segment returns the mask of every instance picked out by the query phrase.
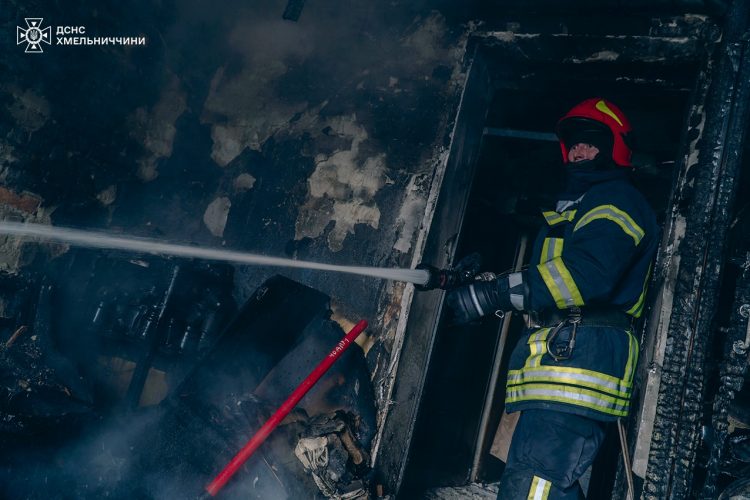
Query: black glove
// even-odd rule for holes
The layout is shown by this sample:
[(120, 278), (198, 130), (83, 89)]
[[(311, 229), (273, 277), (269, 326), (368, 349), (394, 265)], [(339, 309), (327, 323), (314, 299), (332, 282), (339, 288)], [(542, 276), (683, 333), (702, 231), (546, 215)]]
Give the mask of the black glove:
[(502, 275), (491, 281), (476, 281), (468, 285), (451, 290), (447, 296), (446, 303), (453, 314), (453, 323), (460, 324), (471, 322), (487, 314), (493, 313), (498, 310), (507, 311), (512, 309), (523, 310), (525, 305), (527, 294), (527, 287), (524, 281), (522, 272)]
[(428, 270), (430, 276), (427, 282), (423, 285), (416, 285), (416, 288), (421, 291), (431, 290), (437, 288), (448, 290), (471, 282), (478, 273), (481, 267), (481, 256), (475, 252), (466, 256), (459, 261), (455, 267), (448, 269), (440, 269), (425, 263), (421, 263), (416, 266), (416, 269)]

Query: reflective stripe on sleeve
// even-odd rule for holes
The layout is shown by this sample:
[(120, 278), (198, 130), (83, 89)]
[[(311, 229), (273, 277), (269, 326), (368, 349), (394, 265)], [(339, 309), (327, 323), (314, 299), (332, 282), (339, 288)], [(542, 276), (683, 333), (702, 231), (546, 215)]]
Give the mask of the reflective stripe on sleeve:
[(515, 309), (522, 312), (525, 308), (524, 300), (524, 296), (520, 294), (510, 294), (509, 297), (511, 304)]
[(518, 386), (508, 386), (506, 396), (506, 404), (527, 401), (547, 401), (564, 403), (587, 408), (611, 415), (621, 417), (627, 416), (629, 405), (629, 399), (608, 396), (599, 392), (582, 388), (556, 384), (529, 383)]
[(644, 230), (625, 212), (612, 205), (600, 205), (588, 211), (576, 224), (573, 230), (574, 232), (580, 229), (589, 223), (597, 219), (606, 219), (616, 223), (627, 234), (632, 237), (637, 246), (645, 235)]
[(560, 238), (545, 238), (543, 243), (542, 250), (539, 263), (544, 263), (562, 255), (562, 252), (564, 239)]
[(537, 265), (537, 267), (544, 282), (554, 299), (557, 307), (560, 309), (576, 306), (580, 306), (584, 305), (584, 301), (576, 284), (567, 268), (561, 258), (557, 257), (545, 263)]
[(524, 285), (523, 274), (520, 272), (516, 272), (508, 275), (508, 283), (510, 291), (509, 297), (512, 306), (519, 311), (523, 311), (525, 308), (525, 298), (523, 292), (523, 283)]
[(477, 311), (480, 316), (484, 316), (484, 312), (480, 304), (474, 288), (473, 284), (469, 286), (469, 288), (470, 296), (473, 304), (475, 307)]
[(641, 316), (643, 309), (646, 295), (648, 288), (649, 281), (651, 270), (652, 265), (650, 264), (644, 280), (642, 291), (637, 301), (631, 308), (625, 312), (637, 318)]
[(527, 498), (527, 500), (546, 500), (548, 499), (551, 486), (551, 482), (537, 476), (533, 476), (531, 484)]

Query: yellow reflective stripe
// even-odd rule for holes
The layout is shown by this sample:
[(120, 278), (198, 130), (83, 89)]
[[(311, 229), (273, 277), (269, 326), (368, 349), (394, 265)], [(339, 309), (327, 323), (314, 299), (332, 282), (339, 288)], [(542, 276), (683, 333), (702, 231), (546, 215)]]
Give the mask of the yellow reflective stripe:
[(540, 478), (536, 476), (533, 476), (528, 495), (527, 496), (527, 500), (534, 500), (535, 498), (535, 494), (539, 484)]
[(539, 263), (542, 264), (562, 255), (562, 252), (564, 240), (561, 238), (545, 238), (543, 244)]
[(565, 219), (561, 215), (556, 212), (552, 211), (544, 211), (543, 215), (548, 225), (552, 226), (565, 221)]
[(525, 366), (532, 367), (540, 366), (542, 357), (547, 353), (547, 349), (546, 338), (551, 328), (544, 328), (530, 335), (529, 340), (527, 341), (530, 350), (530, 354), (526, 361)]
[(627, 332), (629, 343), (629, 354), (623, 377), (623, 380), (627, 382), (628, 386), (632, 385), (633, 378), (639, 355), (639, 347), (638, 342), (634, 336), (628, 331)]
[(506, 403), (512, 403), (526, 401), (551, 401), (565, 403), (588, 408), (616, 416), (626, 416), (629, 408), (629, 399), (613, 397), (591, 390), (563, 385), (534, 383), (536, 384), (525, 384), (521, 386), (507, 387)]
[(625, 212), (612, 205), (601, 205), (592, 209), (579, 219), (574, 228), (574, 232), (596, 219), (605, 219), (617, 223), (623, 231), (634, 239), (635, 245), (638, 245), (645, 235), (644, 230)]
[(542, 264), (548, 261), (549, 260), (548, 256), (549, 252), (550, 243), (553, 238), (546, 238), (544, 239), (540, 258), (540, 262), (538, 263)]
[(558, 257), (560, 257), (562, 254), (564, 239), (560, 238), (556, 238), (554, 242), (553, 241), (554, 246), (553, 251), (553, 258)]
[(574, 306), (580, 306), (584, 305), (584, 301), (576, 284), (567, 268), (560, 257), (556, 257), (550, 261), (543, 264), (536, 265), (542, 278), (554, 299), (557, 307), (563, 309)]
[(612, 118), (622, 127), (624, 126), (621, 120), (609, 107), (604, 100), (600, 100), (595, 105), (596, 109), (606, 114)]
[[(631, 387), (631, 384), (627, 383), (627, 381), (608, 374), (582, 368), (570, 367), (551, 365), (543, 365), (544, 370), (549, 370), (561, 373), (578, 373), (599, 378), (603, 380), (607, 384), (618, 384), (623, 387), (627, 388)], [(518, 370), (508, 370), (511, 375), (524, 369), (523, 368)]]
[(567, 210), (561, 213), (561, 215), (564, 219), (568, 221), (572, 221), (575, 217), (577, 210), (575, 209), (571, 209), (573, 210)]
[(637, 301), (631, 308), (625, 312), (637, 318), (641, 316), (643, 309), (645, 298), (647, 292), (652, 265), (650, 264), (644, 280), (642, 291)]
[(577, 210), (573, 209), (571, 210), (567, 210), (561, 213), (553, 211), (546, 211), (542, 212), (543, 215), (547, 224), (551, 226), (564, 222), (571, 222), (574, 218)]
[(539, 500), (546, 500), (548, 499), (551, 487), (551, 482), (549, 481), (544, 480), (545, 484), (543, 489), (542, 494)]
[[(605, 378), (598, 372), (567, 367), (567, 370), (558, 370), (556, 366), (550, 365), (543, 365), (539, 367), (528, 367), (518, 370), (509, 370), (507, 386), (531, 383), (538, 383), (551, 382), (579, 386), (594, 389), (617, 397), (630, 398), (630, 388), (632, 384), (628, 379), (619, 380), (612, 377)], [(626, 377), (630, 376), (626, 368)]]
[(551, 482), (539, 477), (534, 475), (531, 484), (530, 488), (528, 493), (527, 500), (546, 500), (548, 499), (551, 486)]

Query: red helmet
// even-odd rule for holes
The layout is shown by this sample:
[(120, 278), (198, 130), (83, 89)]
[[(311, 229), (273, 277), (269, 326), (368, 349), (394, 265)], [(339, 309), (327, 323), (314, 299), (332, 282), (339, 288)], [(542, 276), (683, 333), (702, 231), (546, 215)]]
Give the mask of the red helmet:
[(566, 139), (575, 132), (590, 133), (611, 132), (611, 139), (607, 133), (608, 142), (611, 142), (612, 159), (616, 165), (623, 167), (631, 167), (631, 161), (632, 151), (628, 144), (628, 135), (632, 130), (630, 123), (619, 107), (602, 98), (590, 98), (576, 105), (557, 122), (556, 132), (560, 142), (564, 163), (568, 163), (568, 155), (569, 147), (575, 144), (566, 144)]

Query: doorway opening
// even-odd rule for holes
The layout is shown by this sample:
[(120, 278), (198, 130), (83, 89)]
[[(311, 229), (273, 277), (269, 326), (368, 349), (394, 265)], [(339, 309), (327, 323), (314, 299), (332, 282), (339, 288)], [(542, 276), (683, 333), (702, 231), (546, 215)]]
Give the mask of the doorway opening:
[[(453, 263), (473, 252), (481, 253), (484, 270), (498, 273), (512, 269), (515, 263), (528, 264), (530, 249), (522, 255), (521, 249), (530, 247), (542, 222), (540, 211), (553, 209), (564, 173), (559, 144), (552, 132), (557, 120), (573, 105), (588, 97), (604, 97), (620, 106), (634, 125), (636, 146), (634, 182), (650, 203), (661, 226), (668, 211), (678, 152), (685, 140), (683, 133), (697, 71), (696, 61), (686, 62), (678, 67), (641, 62), (582, 65), (512, 62), (481, 46), (477, 56), (486, 59), (493, 89), (484, 124), (481, 143), (455, 249)], [(463, 485), (474, 481), (495, 482), (501, 477), (504, 463), (490, 453), (504, 407), (505, 379), (508, 357), (523, 331), (524, 319), (514, 314), (503, 335), (503, 320), (490, 315), (477, 324), (460, 326), (438, 323), (401, 490), (404, 498), (417, 498), (430, 488)], [(620, 446), (614, 426), (595, 464), (591, 482), (585, 486), (589, 498), (610, 498)]]

